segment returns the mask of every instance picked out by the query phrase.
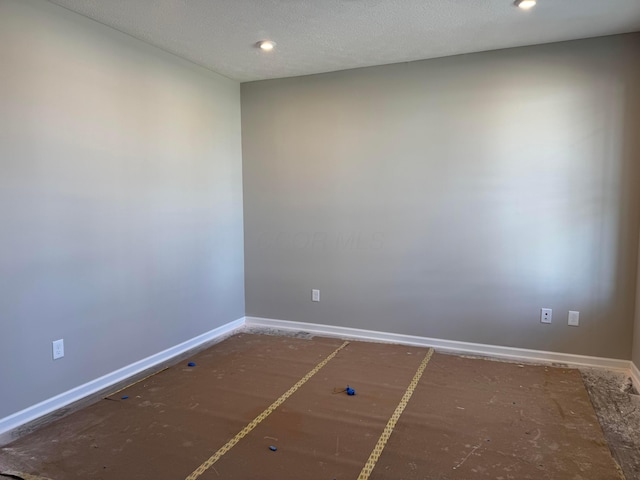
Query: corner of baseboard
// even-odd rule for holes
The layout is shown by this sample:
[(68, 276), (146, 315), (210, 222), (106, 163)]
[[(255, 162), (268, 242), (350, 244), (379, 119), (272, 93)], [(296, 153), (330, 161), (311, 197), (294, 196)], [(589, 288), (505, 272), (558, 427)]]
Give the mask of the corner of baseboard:
[[(10, 415), (0, 419), (0, 446), (7, 444), (26, 434), (27, 425), (31, 425), (35, 428), (42, 426), (75, 410), (68, 407), (129, 379), (143, 372), (152, 372), (154, 368), (172, 359), (206, 344), (222, 340), (245, 329), (246, 317), (241, 317), (181, 343), (81, 385)], [(65, 408), (64, 415), (51, 415), (55, 412), (60, 413)], [(47, 420), (48, 416), (56, 417)]]
[(223, 339), (244, 330), (254, 328), (270, 328), (274, 329), (304, 331), (320, 335), (367, 341), (384, 342), (436, 348), (441, 351), (464, 354), (485, 356), (514, 361), (524, 361), (544, 363), (559, 363), (579, 367), (594, 367), (628, 371), (635, 387), (640, 390), (640, 371), (634, 363), (627, 360), (612, 359), (480, 344), (352, 328), (292, 321), (245, 316), (158, 353), (84, 384), (4, 418), (0, 419), (0, 446), (17, 439), (27, 424), (34, 424), (44, 417), (105, 389), (191, 350), (210, 342)]

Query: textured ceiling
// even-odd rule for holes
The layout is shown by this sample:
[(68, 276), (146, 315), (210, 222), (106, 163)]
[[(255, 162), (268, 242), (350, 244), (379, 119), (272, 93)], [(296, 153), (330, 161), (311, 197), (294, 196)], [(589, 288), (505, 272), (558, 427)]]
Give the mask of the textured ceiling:
[[(538, 6), (529, 11), (519, 10), (508, 0), (50, 0), (55, 3), (93, 19), (236, 80), (245, 81), (302, 75), (527, 45), (629, 32), (640, 31), (640, 0), (538, 0)], [(270, 39), (278, 43), (274, 52), (264, 53), (255, 47), (256, 41)]]

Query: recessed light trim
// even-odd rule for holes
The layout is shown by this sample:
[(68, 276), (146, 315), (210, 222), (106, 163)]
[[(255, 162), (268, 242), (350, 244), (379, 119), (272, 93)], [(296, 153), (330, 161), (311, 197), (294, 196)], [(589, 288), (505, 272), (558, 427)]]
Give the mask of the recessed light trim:
[(518, 7), (524, 10), (528, 10), (532, 8), (537, 4), (536, 0), (515, 0), (514, 4)]
[(265, 40), (257, 42), (257, 47), (266, 52), (272, 51), (275, 48), (276, 44), (275, 42), (268, 40)]

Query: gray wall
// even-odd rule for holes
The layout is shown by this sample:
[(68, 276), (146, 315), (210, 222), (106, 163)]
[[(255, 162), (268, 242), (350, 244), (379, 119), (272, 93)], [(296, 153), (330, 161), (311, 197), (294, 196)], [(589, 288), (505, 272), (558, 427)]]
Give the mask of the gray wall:
[[(469, 55), (288, 79), (242, 84), (242, 101), (246, 315), (327, 324), (484, 343), (626, 359), (631, 357), (637, 262), (640, 178), (639, 137), (640, 35), (636, 34)], [(539, 308), (554, 308), (553, 325), (539, 323)], [(581, 311), (581, 327), (567, 327), (569, 309)], [(321, 303), (310, 302), (311, 288), (321, 289)]]
[[(2, 417), (243, 316), (244, 305), (240, 108), (240, 85), (47, 2), (36, 0), (0, 0), (0, 301), (0, 413)], [(52, 362), (51, 340), (65, 338), (66, 358)]]
[(632, 355), (632, 359), (636, 366), (636, 367), (640, 369), (640, 239), (639, 237), (638, 254), (638, 272), (636, 298), (635, 316), (633, 350)]

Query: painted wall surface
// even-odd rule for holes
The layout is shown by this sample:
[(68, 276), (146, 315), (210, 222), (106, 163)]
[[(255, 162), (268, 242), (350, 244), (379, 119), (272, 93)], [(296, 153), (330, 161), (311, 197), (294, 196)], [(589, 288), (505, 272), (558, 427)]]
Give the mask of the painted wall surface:
[[(242, 102), (246, 307), (246, 315), (319, 323), (447, 339), (625, 359), (631, 358), (636, 281), (640, 182), (639, 147), (640, 35), (635, 34), (499, 51), (296, 78), (242, 84)], [(544, 326), (539, 320), (541, 307), (554, 308), (553, 324)], [(568, 310), (580, 310), (580, 328), (566, 326)], [(321, 289), (321, 302), (311, 303), (310, 289)]]
[(640, 239), (639, 237), (638, 254), (638, 270), (636, 298), (635, 316), (633, 344), (632, 359), (636, 367), (640, 369)]
[[(233, 82), (47, 2), (36, 0), (0, 0), (0, 355), (0, 418), (243, 316), (244, 308), (240, 86)], [(51, 341), (64, 338), (66, 357), (53, 362)]]

